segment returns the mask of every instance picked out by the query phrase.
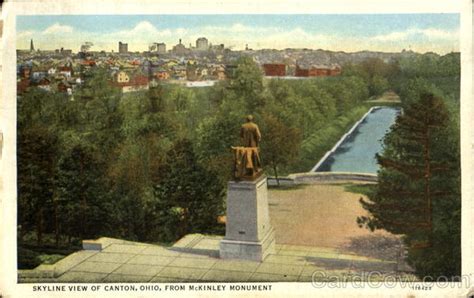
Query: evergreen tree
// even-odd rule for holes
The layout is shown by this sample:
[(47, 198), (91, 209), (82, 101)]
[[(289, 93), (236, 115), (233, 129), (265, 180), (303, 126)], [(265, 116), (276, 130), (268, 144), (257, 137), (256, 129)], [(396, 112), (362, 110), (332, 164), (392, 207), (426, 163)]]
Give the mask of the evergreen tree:
[(414, 266), (419, 277), (427, 275), (436, 277), (442, 275), (450, 277), (460, 274), (460, 199), (459, 146), (455, 128), (443, 100), (430, 93), (422, 93), (418, 100), (408, 105), (397, 119), (391, 131), (384, 139), (384, 152), (376, 157), (381, 167), (377, 188), (368, 201), (361, 199), (362, 206), (371, 213), (371, 217), (358, 217), (358, 223), (372, 229), (385, 229), (395, 234), (402, 234), (409, 249), (408, 262)]

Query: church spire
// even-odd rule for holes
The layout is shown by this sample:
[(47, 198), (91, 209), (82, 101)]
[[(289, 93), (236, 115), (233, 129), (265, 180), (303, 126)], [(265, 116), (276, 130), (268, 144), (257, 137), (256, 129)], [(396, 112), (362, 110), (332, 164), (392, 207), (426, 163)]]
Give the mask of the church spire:
[(31, 39), (30, 46), (30, 51), (34, 51), (34, 48), (33, 39)]

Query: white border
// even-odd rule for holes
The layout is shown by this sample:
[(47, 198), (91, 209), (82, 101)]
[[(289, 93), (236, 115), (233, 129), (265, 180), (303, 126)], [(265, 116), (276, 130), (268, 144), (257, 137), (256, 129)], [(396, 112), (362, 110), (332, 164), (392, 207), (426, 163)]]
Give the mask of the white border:
[[(60, 297), (64, 295), (82, 297), (85, 293), (78, 292), (58, 293), (50, 292), (42, 295), (31, 290), (32, 284), (16, 284), (16, 114), (16, 53), (15, 16), (22, 14), (144, 14), (288, 14), (301, 14), (336, 13), (340, 14), (369, 13), (462, 13), (461, 18), (462, 85), (461, 94), (461, 140), (463, 195), (462, 225), (463, 231), (462, 251), (463, 259), (463, 274), (474, 273), (474, 255), (472, 251), (474, 243), (472, 228), (474, 225), (472, 196), (474, 189), (472, 170), (474, 149), (472, 123), (473, 110), (472, 105), (472, 0), (409, 0), (393, 1), (371, 0), (294, 1), (288, 0), (266, 1), (226, 1), (222, 0), (190, 1), (153, 1), (149, 0), (133, 1), (61, 0), (63, 1), (11, 1), (4, 4), (2, 15), (4, 20), (2, 64), (3, 66), (2, 93), (0, 105), (0, 129), (4, 134), (3, 158), (0, 162), (2, 185), (0, 192), (1, 205), (0, 223), (0, 294), (9, 297), (28, 297), (37, 296)], [(294, 283), (273, 283), (274, 290), (269, 293), (248, 293), (250, 297), (277, 296), (333, 295), (376, 297), (388, 295), (404, 296), (413, 295), (413, 297), (428, 296), (433, 297), (440, 296), (452, 297), (462, 295), (466, 290), (439, 289), (425, 292), (406, 289), (372, 289), (356, 290), (349, 287), (345, 289), (315, 289), (310, 284)], [(224, 293), (179, 293), (165, 292), (157, 293), (139, 292), (140, 296), (177, 296), (188, 297), (192, 294), (211, 296)], [(117, 296), (128, 297), (130, 293), (109, 293), (101, 296)], [(241, 295), (245, 293), (227, 293), (228, 296)]]

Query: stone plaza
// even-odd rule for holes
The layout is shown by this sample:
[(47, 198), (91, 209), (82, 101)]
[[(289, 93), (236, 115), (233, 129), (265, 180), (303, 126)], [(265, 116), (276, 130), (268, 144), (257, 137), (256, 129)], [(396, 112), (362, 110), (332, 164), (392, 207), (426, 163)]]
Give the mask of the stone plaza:
[[(275, 253), (268, 255), (263, 262), (225, 259), (219, 258), (219, 243), (222, 237), (191, 234), (183, 238), (172, 246), (168, 247), (127, 241), (110, 238), (101, 238), (89, 245), (95, 250), (85, 250), (79, 251), (51, 265), (41, 265), (34, 270), (19, 270), (19, 282), (64, 282), (68, 283), (107, 282), (152, 282), (157, 283), (192, 282), (311, 282), (313, 277), (319, 281), (341, 278), (349, 279), (356, 276), (364, 276), (364, 272), (376, 270), (382, 274), (398, 274), (398, 266), (396, 262), (343, 253), (331, 248), (287, 245), (276, 245)], [(407, 279), (413, 277), (406, 275)]]

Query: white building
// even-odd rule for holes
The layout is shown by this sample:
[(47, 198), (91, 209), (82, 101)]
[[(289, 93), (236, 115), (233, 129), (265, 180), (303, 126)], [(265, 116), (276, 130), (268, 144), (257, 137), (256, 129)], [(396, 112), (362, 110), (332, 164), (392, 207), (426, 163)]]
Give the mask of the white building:
[(115, 74), (115, 81), (118, 83), (128, 83), (130, 80), (130, 78), (128, 74), (127, 73), (123, 71), (120, 71)]
[(158, 43), (156, 44), (157, 46), (157, 50), (158, 54), (166, 54), (166, 44), (164, 43)]

